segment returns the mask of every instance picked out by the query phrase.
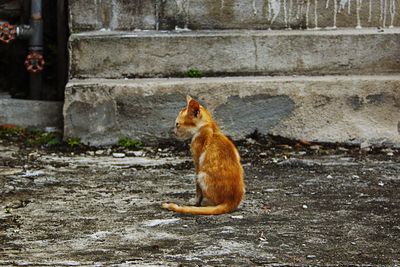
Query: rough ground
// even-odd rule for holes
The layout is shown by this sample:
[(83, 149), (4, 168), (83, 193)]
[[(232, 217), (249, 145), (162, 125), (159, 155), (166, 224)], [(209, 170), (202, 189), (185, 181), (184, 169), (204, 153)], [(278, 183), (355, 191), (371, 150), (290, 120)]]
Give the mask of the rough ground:
[(175, 266), (187, 266), (328, 265), (379, 265), (396, 266), (400, 264), (400, 151), (382, 150), (364, 151), (357, 148), (297, 147), (262, 145), (251, 139), (239, 145), (246, 174), (247, 194), (241, 208), (232, 214), (206, 217), (176, 215), (159, 207), (162, 201), (190, 202), (194, 194), (193, 177), (194, 171), (186, 147), (145, 148), (134, 157), (114, 158), (105, 151), (73, 153), (52, 152), (48, 150), (28, 148), (0, 140), (0, 265), (58, 266), (62, 265)]

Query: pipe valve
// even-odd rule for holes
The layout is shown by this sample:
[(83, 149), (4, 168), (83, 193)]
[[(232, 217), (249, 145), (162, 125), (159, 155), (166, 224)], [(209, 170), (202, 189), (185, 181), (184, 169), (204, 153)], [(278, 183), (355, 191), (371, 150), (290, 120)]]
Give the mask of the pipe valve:
[(29, 53), (25, 61), (25, 66), (28, 72), (32, 73), (36, 73), (40, 72), (44, 69), (45, 61), (42, 54), (39, 52), (34, 51)]
[(16, 39), (17, 34), (17, 30), (16, 26), (10, 24), (6, 22), (5, 24), (0, 25), (0, 41), (4, 42), (5, 43), (9, 43), (15, 39)]

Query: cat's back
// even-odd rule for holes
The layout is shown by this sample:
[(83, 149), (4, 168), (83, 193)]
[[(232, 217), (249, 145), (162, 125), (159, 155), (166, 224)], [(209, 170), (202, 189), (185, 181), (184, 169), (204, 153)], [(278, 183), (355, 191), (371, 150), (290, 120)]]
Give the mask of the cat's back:
[(207, 148), (206, 152), (209, 159), (215, 160), (214, 165), (221, 165), (225, 166), (225, 168), (230, 166), (234, 168), (240, 167), (240, 157), (237, 149), (233, 142), (225, 135), (219, 131), (214, 133)]

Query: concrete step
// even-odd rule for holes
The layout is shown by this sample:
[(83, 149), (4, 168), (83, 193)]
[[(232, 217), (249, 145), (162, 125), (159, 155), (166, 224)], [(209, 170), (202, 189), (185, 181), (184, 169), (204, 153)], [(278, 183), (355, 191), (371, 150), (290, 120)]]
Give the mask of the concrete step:
[(184, 77), (189, 69), (198, 69), (206, 76), (237, 75), (317, 75), (397, 73), (400, 68), (400, 27), (380, 32), (376, 29), (321, 31), (249, 31), (245, 30), (233, 31), (160, 32), (152, 31), (130, 32), (97, 32), (74, 34), (70, 37), (71, 60), (71, 74), (73, 78), (88, 78), (99, 77), (103, 78), (142, 77)]
[(209, 29), (284, 29), (290, 27), (294, 29), (302, 28), (329, 27), (355, 27), (359, 25), (363, 27), (378, 27), (400, 26), (400, 22), (396, 9), (400, 4), (399, 0), (388, 0), (382, 1), (376, 0), (362, 1), (361, 5), (357, 7), (357, 1), (343, 0), (256, 0), (141, 0), (83, 1), (69, 0), (70, 18), (72, 32), (88, 31), (104, 29), (118, 30), (149, 29), (153, 30), (157, 28), (167, 30), (172, 30), (177, 26), (182, 28), (187, 27), (194, 30)]
[(13, 99), (6, 93), (0, 93), (0, 125), (5, 124), (9, 124), (16, 125), (20, 127), (36, 127), (38, 128), (55, 127), (61, 130), (63, 122), (62, 111), (63, 103), (58, 101), (45, 101), (29, 100)]
[(305, 77), (301, 76), (265, 77), (190, 78), (114, 80), (99, 79), (71, 80), (66, 89), (64, 111), (65, 137), (80, 137), (83, 142), (97, 145), (112, 144), (122, 137), (129, 137), (151, 142), (172, 138), (171, 132), (177, 113), (185, 104), (185, 96), (189, 94), (198, 99), (213, 112), (215, 118), (226, 133), (236, 139), (240, 139), (257, 130), (263, 134), (273, 134), (295, 139), (303, 139), (312, 141), (356, 143), (367, 142), (374, 144), (391, 144), (400, 147), (400, 75), (386, 75), (368, 76), (329, 76)]

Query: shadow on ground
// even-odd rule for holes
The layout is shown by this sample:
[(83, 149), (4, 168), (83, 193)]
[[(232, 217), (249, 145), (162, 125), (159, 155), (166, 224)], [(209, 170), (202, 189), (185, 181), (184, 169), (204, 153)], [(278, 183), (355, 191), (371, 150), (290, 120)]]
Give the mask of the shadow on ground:
[(144, 149), (121, 158), (114, 158), (109, 150), (78, 153), (56, 153), (41, 149), (29, 149), (1, 140), (0, 147), (0, 244), (0, 265), (85, 265), (154, 266), (159, 265), (204, 266), (306, 265), (400, 265), (400, 151), (384, 150), (374, 154), (353, 148), (298, 147), (284, 146), (278, 147), (264, 146), (251, 139), (238, 145), (246, 173), (247, 195), (239, 210), (231, 214), (207, 217), (178, 215), (161, 209), (160, 204), (164, 201), (183, 203), (193, 202), (194, 188), (193, 183), (194, 171), (187, 151), (170, 147)]

